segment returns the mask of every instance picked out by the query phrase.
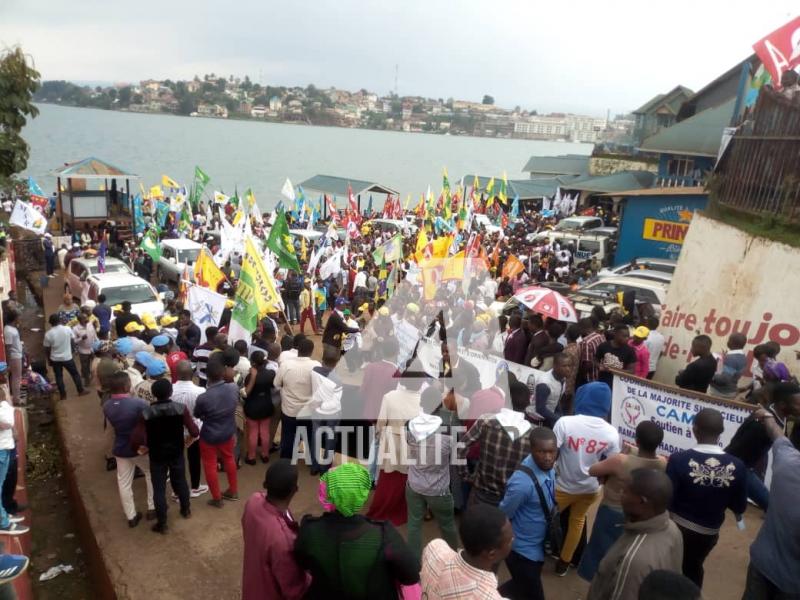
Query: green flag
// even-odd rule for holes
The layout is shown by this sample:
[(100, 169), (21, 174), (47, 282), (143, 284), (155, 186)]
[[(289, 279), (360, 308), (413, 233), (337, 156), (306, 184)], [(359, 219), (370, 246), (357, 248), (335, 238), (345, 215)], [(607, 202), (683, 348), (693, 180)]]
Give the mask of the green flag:
[(148, 254), (154, 262), (157, 262), (160, 258), (162, 254), (160, 242), (156, 236), (152, 231), (148, 231), (143, 237), (141, 242), (139, 248)]
[(205, 187), (211, 179), (199, 166), (195, 166), (195, 182), (191, 199), (192, 206), (196, 209)]
[(259, 310), (255, 295), (256, 286), (252, 276), (249, 270), (243, 268), (241, 272), (234, 300), (234, 306), (231, 313), (232, 326), (234, 322), (249, 333), (251, 333), (257, 329), (259, 318)]
[(265, 246), (277, 255), (279, 266), (300, 272), (300, 266), (295, 252), (294, 247), (284, 212), (279, 210)]

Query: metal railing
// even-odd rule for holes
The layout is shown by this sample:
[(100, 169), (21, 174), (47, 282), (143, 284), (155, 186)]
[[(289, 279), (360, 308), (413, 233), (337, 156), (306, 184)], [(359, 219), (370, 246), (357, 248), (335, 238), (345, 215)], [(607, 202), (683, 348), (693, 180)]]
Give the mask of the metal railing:
[(770, 215), (794, 221), (800, 220), (800, 99), (790, 100), (766, 87), (760, 93), (755, 108), (733, 137), (718, 167), (713, 186), (715, 199), (722, 205), (758, 215)]

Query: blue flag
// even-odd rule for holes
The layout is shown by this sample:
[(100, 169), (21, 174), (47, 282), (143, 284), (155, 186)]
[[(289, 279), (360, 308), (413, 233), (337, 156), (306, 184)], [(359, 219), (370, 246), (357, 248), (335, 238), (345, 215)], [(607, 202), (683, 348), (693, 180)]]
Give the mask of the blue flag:
[(156, 201), (156, 223), (159, 229), (163, 229), (166, 223), (167, 217), (170, 211), (170, 205), (167, 203), (159, 201)]
[(36, 183), (32, 177), (29, 177), (28, 180), (29, 191), (30, 195), (34, 195), (44, 197), (45, 195), (40, 186)]
[(134, 235), (144, 232), (145, 227), (142, 208), (142, 199), (140, 194), (138, 194), (134, 197), (133, 204), (133, 221)]
[(520, 200), (518, 194), (515, 194), (512, 204), (511, 211), (511, 216), (515, 218), (519, 218), (519, 202)]

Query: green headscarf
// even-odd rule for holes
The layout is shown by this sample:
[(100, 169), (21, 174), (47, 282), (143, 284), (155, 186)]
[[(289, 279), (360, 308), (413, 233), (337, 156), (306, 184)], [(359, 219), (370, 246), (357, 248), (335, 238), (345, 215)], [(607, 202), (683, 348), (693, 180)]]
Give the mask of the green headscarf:
[(358, 512), (367, 501), (371, 487), (371, 481), (369, 473), (365, 467), (357, 463), (345, 463), (325, 473), (321, 478), (325, 483), (328, 502), (334, 505), (337, 511), (345, 516), (351, 516)]

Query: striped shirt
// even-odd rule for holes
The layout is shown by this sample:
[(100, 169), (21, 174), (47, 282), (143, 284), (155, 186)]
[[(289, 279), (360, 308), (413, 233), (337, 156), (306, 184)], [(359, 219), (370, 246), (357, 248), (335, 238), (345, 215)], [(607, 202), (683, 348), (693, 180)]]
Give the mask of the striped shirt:
[(498, 583), (494, 573), (476, 568), (468, 564), (459, 552), (452, 550), (443, 539), (434, 539), (425, 547), (422, 558), (421, 581), (422, 597), (431, 600), (441, 599), (454, 600), (503, 600), (497, 589)]
[(215, 351), (215, 347), (207, 342), (196, 348), (195, 349), (192, 355), (192, 364), (198, 379), (198, 382), (201, 387), (206, 387), (207, 378), (206, 375), (206, 370), (210, 354)]

